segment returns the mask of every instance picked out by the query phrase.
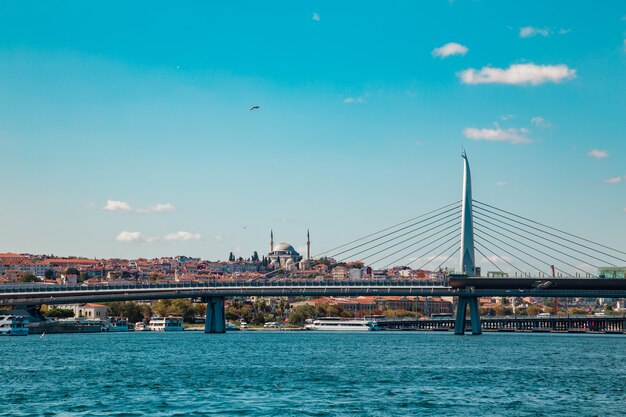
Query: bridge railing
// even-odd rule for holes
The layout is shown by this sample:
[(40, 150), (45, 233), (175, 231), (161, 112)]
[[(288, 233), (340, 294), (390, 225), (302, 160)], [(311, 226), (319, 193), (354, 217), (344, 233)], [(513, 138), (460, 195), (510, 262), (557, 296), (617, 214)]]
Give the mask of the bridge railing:
[(67, 292), (89, 292), (107, 290), (130, 290), (155, 289), (211, 288), (252, 287), (329, 287), (397, 287), (401, 286), (410, 287), (428, 287), (437, 286), (444, 287), (443, 282), (418, 280), (361, 280), (357, 281), (337, 280), (268, 280), (224, 281), (216, 280), (207, 282), (156, 283), (123, 284), (117, 285), (113, 284), (79, 285), (74, 286), (47, 284), (6, 284), (0, 285), (0, 293), (8, 293)]

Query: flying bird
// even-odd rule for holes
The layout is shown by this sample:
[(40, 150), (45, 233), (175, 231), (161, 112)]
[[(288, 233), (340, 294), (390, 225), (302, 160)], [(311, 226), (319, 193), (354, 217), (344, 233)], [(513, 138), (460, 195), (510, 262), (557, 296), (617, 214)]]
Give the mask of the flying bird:
[(260, 106), (256, 105), (254, 106), (253, 106), (249, 109), (250, 111), (258, 109), (260, 109)]

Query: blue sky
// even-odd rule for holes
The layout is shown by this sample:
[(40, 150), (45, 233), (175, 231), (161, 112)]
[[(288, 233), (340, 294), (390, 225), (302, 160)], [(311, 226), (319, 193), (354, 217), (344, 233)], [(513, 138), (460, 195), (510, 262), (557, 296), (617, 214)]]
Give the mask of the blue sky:
[(461, 148), (465, 148), (472, 164), (475, 198), (624, 250), (626, 220), (626, 6), (621, 2), (463, 1), (420, 2), (251, 1), (217, 2), (40, 2), (8, 1), (0, 3), (0, 141), (3, 197), (0, 201), (0, 251), (126, 258), (184, 254), (211, 259), (225, 259), (231, 250), (247, 258), (253, 250), (266, 253), (270, 228), (277, 239), (301, 248), (309, 228), (315, 253), (461, 198)]

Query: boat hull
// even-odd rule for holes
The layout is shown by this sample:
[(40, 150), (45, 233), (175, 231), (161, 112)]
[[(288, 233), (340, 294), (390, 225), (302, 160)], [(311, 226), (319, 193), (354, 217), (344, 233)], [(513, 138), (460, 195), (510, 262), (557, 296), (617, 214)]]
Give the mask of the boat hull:
[(366, 326), (361, 327), (335, 326), (318, 326), (312, 325), (310, 326), (305, 326), (305, 330), (320, 331), (329, 331), (352, 332), (363, 332), (374, 331)]
[(0, 336), (26, 336), (30, 333), (28, 328), (13, 328), (15, 329), (4, 330), (0, 330)]

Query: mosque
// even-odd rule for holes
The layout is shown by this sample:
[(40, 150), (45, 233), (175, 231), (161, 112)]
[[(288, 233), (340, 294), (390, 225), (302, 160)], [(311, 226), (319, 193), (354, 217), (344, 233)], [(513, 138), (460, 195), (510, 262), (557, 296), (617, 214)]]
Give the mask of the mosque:
[(287, 270), (292, 270), (299, 269), (304, 270), (309, 269), (310, 251), (310, 237), (308, 229), (307, 231), (306, 254), (306, 258), (303, 258), (295, 249), (291, 244), (283, 242), (274, 245), (273, 229), (270, 234), (270, 252), (268, 256), (270, 266), (275, 269), (284, 268)]

